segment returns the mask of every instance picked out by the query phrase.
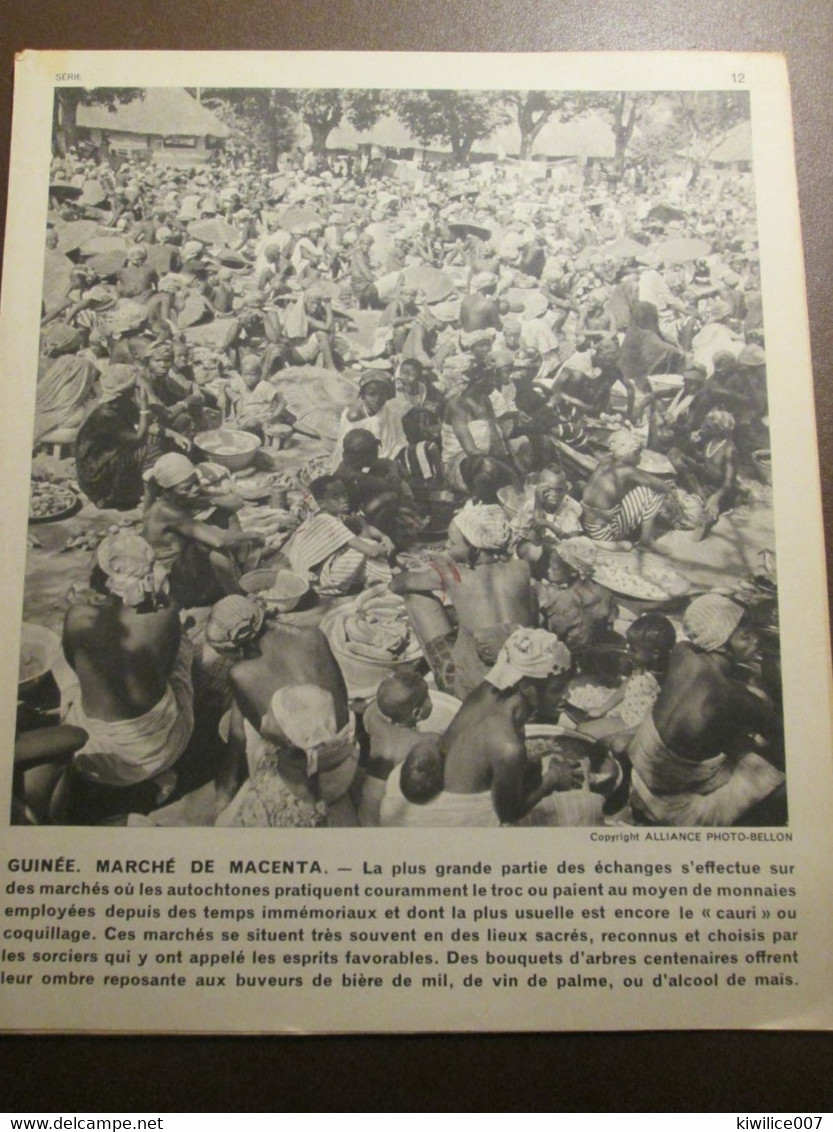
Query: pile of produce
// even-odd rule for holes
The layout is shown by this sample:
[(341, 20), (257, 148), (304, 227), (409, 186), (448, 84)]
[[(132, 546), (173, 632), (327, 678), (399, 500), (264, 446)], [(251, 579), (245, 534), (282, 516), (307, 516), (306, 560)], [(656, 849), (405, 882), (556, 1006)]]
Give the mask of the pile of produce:
[(415, 651), (404, 601), (399, 597), (390, 593), (385, 587), (374, 587), (363, 592), (345, 613), (343, 624), (346, 651), (364, 659), (385, 661), (409, 659), (407, 655)]

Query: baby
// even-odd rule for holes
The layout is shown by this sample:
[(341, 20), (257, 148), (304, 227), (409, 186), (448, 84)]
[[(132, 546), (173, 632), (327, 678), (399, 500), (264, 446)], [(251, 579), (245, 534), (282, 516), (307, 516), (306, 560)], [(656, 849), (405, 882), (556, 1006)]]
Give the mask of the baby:
[(633, 622), (627, 632), (628, 648), (634, 663), (633, 671), (623, 684), (596, 709), (588, 712), (589, 721), (580, 725), (579, 730), (599, 738), (615, 734), (619, 736), (633, 733), (652, 708), (659, 695), (662, 681), (667, 671), (670, 655), (677, 639), (672, 623), (660, 613), (647, 613)]
[(375, 701), (370, 704), (364, 714), (364, 724), (370, 740), (370, 754), (359, 804), (359, 818), (361, 826), (375, 826), (379, 824), (379, 812), (387, 780), (396, 765), (402, 764), (421, 736), (416, 726), (431, 714), (432, 708), (428, 687), (423, 677), (408, 668), (385, 678), (379, 686)]

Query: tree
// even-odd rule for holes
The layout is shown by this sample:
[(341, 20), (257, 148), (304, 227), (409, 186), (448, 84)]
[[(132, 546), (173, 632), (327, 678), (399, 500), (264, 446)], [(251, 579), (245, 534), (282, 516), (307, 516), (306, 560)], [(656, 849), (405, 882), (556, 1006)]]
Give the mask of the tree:
[(749, 118), (749, 100), (747, 92), (725, 91), (678, 91), (658, 94), (654, 112), (643, 117), (640, 136), (631, 142), (628, 151), (630, 160), (636, 160), (650, 168), (661, 168), (677, 158), (686, 157), (690, 163), (690, 185), (696, 181), (702, 162), (736, 125)]
[(505, 102), (516, 118), (520, 133), (520, 158), (527, 161), (531, 156), (534, 142), (547, 122), (556, 115), (560, 121), (565, 121), (577, 114), (581, 107), (580, 96), (568, 93), (540, 91), (529, 91), (507, 92), (503, 95)]
[(429, 145), (434, 142), (451, 145), (453, 161), (461, 165), (468, 162), (474, 142), (487, 139), (499, 128), (511, 120), (503, 95), (498, 92), (485, 93), (464, 91), (424, 90), (402, 92), (393, 96), (393, 106), (398, 117), (422, 144)]
[(53, 142), (60, 155), (65, 155), (68, 149), (77, 145), (77, 112), (79, 106), (106, 106), (112, 113), (119, 106), (144, 97), (144, 90), (140, 88), (100, 88), (88, 89), (77, 87), (56, 87), (53, 105)]
[(297, 139), (297, 118), (294, 110), (284, 97), (285, 91), (263, 88), (211, 88), (203, 91), (203, 97), (214, 104), (218, 116), (241, 132), (249, 141), (264, 152), (269, 171), (276, 171), (279, 154), (290, 149)]
[(331, 132), (345, 119), (359, 131), (370, 129), (388, 108), (384, 92), (378, 90), (358, 89), (329, 89), (313, 90), (293, 89), (278, 92), (286, 106), (292, 109), (310, 130), (313, 152), (318, 155), (325, 154), (327, 140)]

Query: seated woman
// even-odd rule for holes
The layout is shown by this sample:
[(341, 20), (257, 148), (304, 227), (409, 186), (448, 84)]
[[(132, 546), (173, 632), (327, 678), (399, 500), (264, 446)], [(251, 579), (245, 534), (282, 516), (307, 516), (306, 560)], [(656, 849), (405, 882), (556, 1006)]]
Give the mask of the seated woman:
[(163, 424), (182, 435), (191, 435), (201, 424), (201, 409), (204, 403), (204, 396), (195, 383), (189, 381), (174, 370), (174, 347), (168, 342), (162, 342), (153, 346), (145, 358), (144, 384), (147, 390), (149, 407), (152, 415)]
[(737, 495), (737, 475), (738, 453), (734, 440), (735, 420), (731, 413), (720, 409), (713, 409), (706, 414), (701, 428), (684, 447), (676, 446), (669, 449), (668, 456), (677, 472), (682, 487), (692, 493), (702, 503), (702, 515), (694, 528), (692, 537), (696, 540), (703, 538), (717, 521), (723, 511), (728, 510), (735, 502)]
[[(81, 789), (79, 820), (95, 820), (104, 804), (113, 804), (113, 789), (149, 784), (145, 792), (147, 805), (157, 804), (171, 792), (176, 778), (167, 773), (184, 752), (194, 726), (190, 640), (180, 632), (178, 608), (167, 599), (167, 575), (146, 541), (136, 535), (123, 533), (106, 537), (98, 547), (91, 584), (107, 597), (104, 603), (72, 605), (65, 618), (63, 640), (64, 653), (77, 678), (77, 684), (63, 688), (64, 722), (84, 728), (89, 738), (74, 758), (76, 776), (99, 789)], [(117, 797), (116, 812), (139, 808), (139, 796)]]
[(349, 431), (358, 427), (369, 431), (379, 442), (379, 457), (394, 460), (400, 451), (408, 445), (402, 425), (402, 406), (394, 403), (395, 389), (393, 381), (389, 375), (379, 370), (367, 370), (360, 378), (359, 402), (345, 409), (342, 414), (331, 464), (333, 472), (341, 464), (344, 440)]
[(334, 474), (347, 486), (351, 504), (378, 529), (390, 537), (396, 549), (401, 549), (411, 542), (420, 525), (420, 518), (415, 507), (413, 493), (397, 462), (379, 457), (379, 442), (367, 429), (355, 428), (345, 435), (343, 449), (343, 460)]
[(670, 486), (659, 478), (637, 468), (644, 445), (640, 437), (627, 429), (620, 429), (611, 436), (609, 443), (609, 455), (601, 459), (586, 486), (582, 499), (582, 520), (585, 532), (595, 541), (605, 544), (608, 549), (631, 549), (631, 539), (637, 536), (639, 544), (664, 556), (669, 552), (657, 543), (653, 528)]
[(81, 356), (64, 356), (56, 359), (37, 384), (36, 395), (34, 438), (35, 445), (56, 429), (76, 430), (80, 427), (95, 397), (94, 388), (99, 371), (92, 361)]
[[(629, 746), (628, 755), (632, 765), (631, 807), (638, 820), (652, 824), (683, 826), (727, 826), (741, 822), (751, 824), (783, 824), (786, 820), (785, 778), (783, 772), (783, 725), (779, 714), (765, 698), (751, 690), (740, 678), (741, 668), (755, 653), (759, 644), (742, 606), (721, 594), (709, 593), (693, 599), (684, 616), (683, 626), (690, 643), (680, 642), (672, 651), (667, 677), (651, 712), (641, 722)], [(763, 755), (756, 752), (756, 735), (768, 743)]]
[(146, 477), (148, 488), (143, 519), (143, 535), (153, 548), (157, 558), (170, 573), (171, 593), (183, 608), (208, 605), (225, 594), (239, 593), (239, 581), (248, 555), (257, 538), (242, 531), (235, 513), (244, 503), (237, 495), (213, 495), (209, 497), (203, 493), (195, 466), (183, 454), (171, 453), (159, 458)]
[(358, 750), (344, 680), (324, 634), (318, 629), (285, 624), (280, 618), (265, 620), (261, 605), (235, 594), (220, 601), (212, 609), (206, 624), (206, 641), (219, 654), (233, 662), (228, 676), (233, 698), (228, 724), (228, 758), (217, 782), (218, 825), (260, 827), (311, 825), (356, 825), (355, 808), (348, 794), (358, 767)]
[(543, 625), (557, 636), (573, 650), (599, 641), (611, 627), (618, 613), (618, 606), (610, 591), (593, 580), (592, 576), (597, 554), (595, 543), (585, 537), (577, 537), (561, 543), (545, 557), (547, 574), (537, 585), (537, 596)]
[[(512, 532), (499, 506), (471, 503), (456, 515), (449, 529), (446, 558), (431, 562), (427, 567), (397, 574), (389, 586), (393, 592), (404, 595), (410, 621), (440, 689), (462, 699), (480, 682), (507, 638), (518, 625), (531, 626), (537, 622), (537, 610), (531, 589), (529, 564), (510, 557), (509, 549)], [(441, 599), (449, 602), (457, 622), (456, 629)]]
[(308, 487), (319, 508), (302, 521), (284, 548), (292, 570), (300, 576), (309, 579), (314, 590), (321, 594), (344, 594), (371, 584), (390, 581), (392, 575), (387, 559), (395, 552), (392, 541), (359, 515), (352, 514), (345, 484), (337, 476), (323, 476), (312, 481)]
[(97, 507), (130, 510), (140, 503), (144, 489), (142, 470), (150, 457), (152, 445), (161, 438), (151, 436), (156, 426), (151, 426), (146, 395), (142, 386), (138, 388), (134, 366), (110, 364), (101, 377), (99, 401), (80, 428), (76, 438), (75, 460), (77, 477), (80, 488)]

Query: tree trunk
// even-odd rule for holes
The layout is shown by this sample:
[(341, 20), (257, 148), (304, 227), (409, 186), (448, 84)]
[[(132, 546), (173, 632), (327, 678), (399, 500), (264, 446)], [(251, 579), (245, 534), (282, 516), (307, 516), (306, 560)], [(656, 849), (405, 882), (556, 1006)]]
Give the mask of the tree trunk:
[(531, 115), (519, 114), (518, 121), (521, 136), (519, 156), (523, 160), (530, 160), (534, 143), (550, 116), (550, 112), (542, 112), (537, 120), (533, 119)]
[(329, 135), (333, 128), (333, 124), (329, 120), (323, 121), (312, 119), (308, 119), (307, 124), (311, 132), (313, 153), (317, 156), (322, 156), (326, 155), (326, 143)]
[(62, 139), (65, 154), (71, 148), (77, 146), (78, 139), (77, 124), (77, 113), (78, 101), (71, 90), (59, 90), (57, 96), (59, 101), (61, 126), (58, 137)]

